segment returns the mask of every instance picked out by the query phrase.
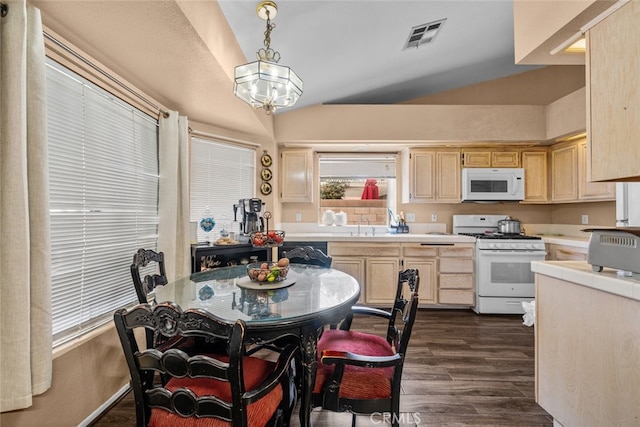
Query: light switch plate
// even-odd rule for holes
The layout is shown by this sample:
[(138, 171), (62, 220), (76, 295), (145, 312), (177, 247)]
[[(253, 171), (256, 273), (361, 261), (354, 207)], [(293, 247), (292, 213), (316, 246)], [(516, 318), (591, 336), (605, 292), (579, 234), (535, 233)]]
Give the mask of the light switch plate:
[(589, 223), (588, 215), (582, 215), (581, 221), (582, 219), (582, 224), (585, 225)]
[(407, 213), (406, 216), (406, 221), (409, 222), (415, 222), (415, 213)]

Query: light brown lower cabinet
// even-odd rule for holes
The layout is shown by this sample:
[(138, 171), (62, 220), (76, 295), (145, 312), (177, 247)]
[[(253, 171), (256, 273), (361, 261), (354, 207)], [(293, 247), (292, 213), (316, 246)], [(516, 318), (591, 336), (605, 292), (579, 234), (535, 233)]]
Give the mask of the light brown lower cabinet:
[(455, 246), (443, 247), (439, 248), (439, 278), (440, 284), (439, 288), (438, 303), (446, 304), (475, 305), (475, 287), (474, 264), (475, 244), (456, 244)]
[(361, 294), (359, 302), (375, 306), (389, 307), (393, 302), (397, 281), (398, 269), (417, 268), (420, 274), (419, 302), (423, 305), (434, 304), (457, 305), (467, 305), (471, 306), (475, 304), (475, 287), (474, 264), (475, 244), (457, 244), (450, 246), (432, 245), (416, 243), (356, 243), (330, 242), (328, 250), (333, 259), (333, 267), (357, 278), (361, 285)]
[(364, 286), (365, 280), (365, 259), (353, 257), (339, 257), (335, 256), (332, 261), (332, 267), (340, 271), (347, 273), (355, 278), (361, 286), (360, 297), (359, 295), (358, 303), (365, 303), (366, 299), (366, 290)]
[(438, 268), (437, 263), (437, 247), (421, 245), (420, 243), (412, 244), (406, 243), (402, 245), (402, 268), (413, 268), (418, 269), (420, 278), (419, 297), (420, 304), (433, 304), (437, 303), (437, 288), (438, 286), (437, 273)]
[(328, 249), (329, 254), (333, 259), (332, 264), (333, 268), (343, 271), (357, 278), (361, 286), (361, 293), (359, 301), (372, 305), (390, 306), (394, 299), (400, 262), (400, 245), (396, 243), (355, 243), (329, 242)]
[(536, 402), (565, 427), (574, 426), (638, 426), (640, 422), (640, 370), (638, 366), (640, 351), (640, 301), (606, 292), (577, 283), (536, 273), (535, 363)]

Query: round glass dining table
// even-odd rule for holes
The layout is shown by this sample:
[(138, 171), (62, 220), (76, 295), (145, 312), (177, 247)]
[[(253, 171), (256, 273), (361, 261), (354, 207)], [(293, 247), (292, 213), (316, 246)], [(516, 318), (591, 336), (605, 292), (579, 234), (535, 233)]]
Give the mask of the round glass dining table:
[(254, 344), (265, 344), (286, 336), (294, 337), (300, 344), (303, 371), (300, 413), (301, 426), (309, 426), (312, 406), (312, 396), (317, 364), (317, 339), (322, 328), (327, 325), (337, 323), (347, 315), (360, 296), (360, 285), (354, 277), (335, 269), (299, 264), (291, 264), (285, 282), (268, 282), (263, 285), (249, 280), (246, 266), (242, 265), (214, 269), (196, 273), (155, 289), (155, 302), (174, 302), (184, 309), (191, 308), (200, 308), (225, 321), (233, 322), (242, 318), (247, 324), (247, 341)]

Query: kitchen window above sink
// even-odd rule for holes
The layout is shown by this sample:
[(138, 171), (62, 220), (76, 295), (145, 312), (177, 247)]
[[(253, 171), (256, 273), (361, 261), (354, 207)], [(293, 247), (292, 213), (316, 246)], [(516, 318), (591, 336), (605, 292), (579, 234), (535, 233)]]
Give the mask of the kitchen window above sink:
[(371, 225), (388, 226), (388, 211), (396, 211), (396, 154), (369, 154), (365, 155), (328, 153), (319, 155), (320, 199), (318, 218), (318, 222), (327, 226), (356, 225), (360, 221)]

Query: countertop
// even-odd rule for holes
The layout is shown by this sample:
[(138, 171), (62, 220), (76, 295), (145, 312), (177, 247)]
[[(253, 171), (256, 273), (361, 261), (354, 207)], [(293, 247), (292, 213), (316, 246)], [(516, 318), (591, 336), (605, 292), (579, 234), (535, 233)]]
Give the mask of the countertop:
[(551, 235), (541, 234), (536, 236), (538, 236), (542, 238), (545, 243), (576, 247), (584, 248), (588, 248), (589, 238), (590, 237), (557, 235)]
[(406, 242), (438, 244), (451, 243), (475, 243), (475, 237), (447, 234), (436, 234), (402, 233), (396, 234), (384, 233), (372, 235), (370, 232), (366, 235), (352, 235), (348, 232), (344, 233), (329, 232), (331, 233), (286, 233), (286, 241), (291, 242), (316, 241), (339, 242), (355, 242), (402, 243)]
[[(308, 233), (299, 232), (295, 233), (286, 233), (286, 240), (291, 242), (302, 241), (315, 241), (340, 242), (344, 241), (369, 242), (417, 242), (440, 243), (475, 243), (475, 238), (468, 236), (463, 236), (451, 234), (425, 233), (402, 233), (398, 234), (382, 233), (377, 233), (373, 235), (369, 232), (365, 235), (353, 235), (349, 232), (340, 233), (336, 232), (312, 232)], [(542, 238), (545, 243), (557, 244), (576, 247), (588, 248), (589, 237), (547, 235), (543, 234), (538, 236)]]
[(583, 261), (531, 261), (531, 268), (533, 272), (606, 292), (617, 295), (640, 301), (640, 280), (628, 276), (622, 277), (618, 276), (617, 270), (609, 268), (605, 268), (600, 272), (594, 272), (590, 264)]

